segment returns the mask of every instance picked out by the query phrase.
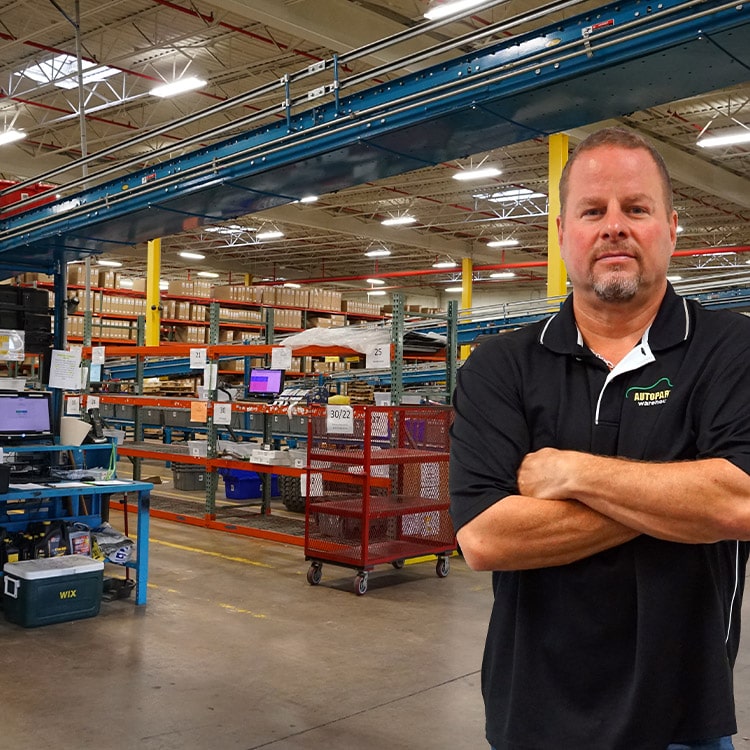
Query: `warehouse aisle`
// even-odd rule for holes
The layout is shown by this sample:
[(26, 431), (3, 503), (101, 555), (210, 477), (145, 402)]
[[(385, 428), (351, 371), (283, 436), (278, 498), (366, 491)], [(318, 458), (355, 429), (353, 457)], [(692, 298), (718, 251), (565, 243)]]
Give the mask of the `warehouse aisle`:
[[(483, 750), (482, 713), (478, 673), (491, 596), (489, 575), (473, 573), (456, 557), (449, 577), (438, 580), (432, 562), (407, 565), (402, 572), (383, 567), (373, 572), (366, 596), (353, 595), (351, 570), (326, 565), (320, 586), (308, 586), (303, 549), (153, 519), (149, 604), (137, 609), (130, 600), (104, 603), (99, 617), (27, 630), (0, 620), (6, 680), (9, 685), (3, 697), (3, 747), (28, 750), (53, 743), (58, 750), (87, 750), (104, 746), (110, 750), (256, 750)], [(740, 728), (735, 747), (750, 747), (750, 637), (746, 638), (737, 669), (737, 693)], [(750, 631), (750, 606), (745, 617)]]
[(407, 565), (402, 571), (381, 567), (372, 574), (368, 593), (361, 598), (352, 593), (352, 570), (325, 565), (322, 584), (312, 588), (306, 581), (307, 564), (300, 548), (152, 519), (149, 604), (137, 609), (130, 600), (103, 603), (99, 617), (27, 630), (0, 620), (6, 680), (14, 685), (3, 698), (3, 747), (27, 750), (53, 743), (58, 750), (106, 747), (110, 750), (277, 749), (291, 750), (452, 748), (458, 750), (482, 747), (482, 719), (478, 672), (490, 597), (490, 576), (472, 574), (457, 557), (446, 580), (436, 577), (434, 562)]

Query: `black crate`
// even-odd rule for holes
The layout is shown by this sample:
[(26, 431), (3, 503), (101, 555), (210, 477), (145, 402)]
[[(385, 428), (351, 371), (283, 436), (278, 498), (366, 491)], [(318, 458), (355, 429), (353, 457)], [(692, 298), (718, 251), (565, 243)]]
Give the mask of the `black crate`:
[(25, 352), (30, 353), (44, 354), (49, 351), (53, 342), (53, 337), (51, 332), (41, 331), (27, 331), (25, 334)]
[(17, 306), (19, 301), (18, 286), (0, 285), (0, 305), (5, 306)]
[(35, 331), (50, 332), (52, 319), (50, 314), (46, 313), (42, 313), (23, 311), (21, 314), (23, 321), (23, 330), (27, 331)]
[(3, 305), (0, 301), (0, 328), (5, 329), (10, 329), (19, 330), (23, 328), (20, 320), (21, 316), (18, 306)]
[(20, 288), (18, 301), (25, 310), (33, 310), (39, 312), (49, 312), (49, 294), (47, 290), (32, 288)]

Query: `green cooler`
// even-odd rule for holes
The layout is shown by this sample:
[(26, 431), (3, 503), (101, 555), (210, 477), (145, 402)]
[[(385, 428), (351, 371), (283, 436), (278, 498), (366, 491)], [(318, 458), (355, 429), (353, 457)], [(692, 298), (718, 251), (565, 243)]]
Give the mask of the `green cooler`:
[(104, 563), (82, 555), (63, 556), (5, 563), (4, 567), (3, 606), (5, 616), (8, 621), (27, 627), (33, 627), (95, 616), (99, 612), (102, 596)]

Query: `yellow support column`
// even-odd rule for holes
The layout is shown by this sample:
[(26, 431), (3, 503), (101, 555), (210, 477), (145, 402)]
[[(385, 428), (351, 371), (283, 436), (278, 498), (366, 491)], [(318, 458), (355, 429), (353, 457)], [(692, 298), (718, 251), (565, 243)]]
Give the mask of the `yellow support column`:
[[(461, 310), (469, 310), (472, 306), (472, 298), (473, 266), (472, 259), (465, 256), (462, 260), (462, 285)], [(460, 348), (460, 359), (464, 360), (469, 356), (471, 349), (469, 345), (462, 345)]]
[(161, 256), (161, 239), (148, 241), (146, 290), (145, 345), (150, 346), (157, 346), (160, 342), (160, 327), (161, 317), (159, 284), (160, 280)]
[(568, 159), (568, 136), (563, 134), (554, 134), (549, 137), (549, 152), (548, 156), (549, 172), (548, 253), (547, 286), (547, 297), (554, 297), (566, 295), (566, 271), (560, 253), (556, 221), (560, 211), (560, 205), (559, 184), (563, 168)]

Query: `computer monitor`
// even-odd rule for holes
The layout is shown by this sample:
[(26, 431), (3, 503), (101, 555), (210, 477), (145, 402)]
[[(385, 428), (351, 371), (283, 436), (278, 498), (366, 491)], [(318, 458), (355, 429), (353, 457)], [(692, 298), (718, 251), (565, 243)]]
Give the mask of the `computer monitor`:
[(279, 395), (284, 389), (284, 381), (285, 371), (281, 369), (252, 368), (250, 372), (249, 382), (247, 388), (247, 396), (253, 398), (267, 398), (272, 399)]
[(0, 392), (0, 445), (15, 445), (28, 443), (53, 442), (51, 392)]

